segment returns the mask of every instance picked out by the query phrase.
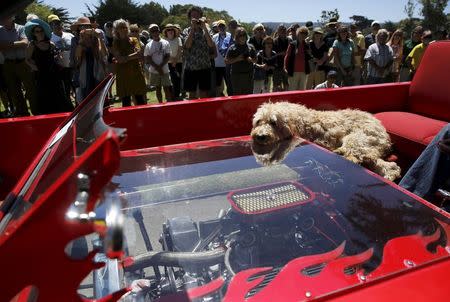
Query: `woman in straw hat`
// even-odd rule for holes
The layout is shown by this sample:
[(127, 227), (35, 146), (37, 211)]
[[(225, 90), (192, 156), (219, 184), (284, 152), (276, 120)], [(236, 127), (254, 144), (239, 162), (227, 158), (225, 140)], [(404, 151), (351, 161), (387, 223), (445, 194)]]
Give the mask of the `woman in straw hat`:
[(46, 114), (72, 111), (73, 107), (70, 101), (65, 96), (63, 80), (59, 77), (59, 68), (57, 62), (60, 54), (56, 50), (55, 45), (50, 41), (51, 37), (51, 28), (47, 23), (39, 19), (35, 19), (26, 23), (25, 28), (25, 34), (30, 42), (27, 50), (26, 63), (30, 66), (34, 73), (36, 81), (37, 102), (38, 112), (41, 114)]
[(311, 71), (308, 77), (306, 88), (309, 89), (314, 89), (318, 85), (324, 82), (325, 80), (326, 64), (328, 60), (328, 53), (329, 49), (323, 40), (324, 34), (323, 30), (320, 28), (315, 28), (313, 31), (312, 40), (309, 44), (311, 50), (311, 54), (313, 58), (310, 60), (311, 66), (310, 64)]
[(180, 37), (180, 31), (175, 25), (171, 24), (167, 24), (163, 30), (163, 35), (169, 43), (171, 50), (171, 55), (168, 63), (169, 67), (173, 90), (173, 96), (174, 100), (180, 99), (181, 85), (182, 61), (182, 54), (183, 46), (182, 41)]

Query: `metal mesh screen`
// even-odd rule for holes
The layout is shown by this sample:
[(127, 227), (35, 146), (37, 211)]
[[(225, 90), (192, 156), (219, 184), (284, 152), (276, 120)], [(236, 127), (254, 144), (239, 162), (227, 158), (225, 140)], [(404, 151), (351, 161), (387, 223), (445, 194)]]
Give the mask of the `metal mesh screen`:
[(308, 201), (311, 197), (310, 193), (297, 186), (292, 183), (281, 183), (263, 187), (264, 188), (247, 189), (234, 193), (230, 196), (231, 200), (239, 210), (245, 213), (250, 214), (258, 213), (273, 209), (291, 206), (297, 203)]

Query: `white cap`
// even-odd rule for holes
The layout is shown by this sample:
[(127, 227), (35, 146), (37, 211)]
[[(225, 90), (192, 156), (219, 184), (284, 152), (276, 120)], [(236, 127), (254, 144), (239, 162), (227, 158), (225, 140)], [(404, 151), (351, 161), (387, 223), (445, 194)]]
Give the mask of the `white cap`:
[(373, 27), (375, 25), (379, 25), (380, 27), (380, 22), (378, 21), (374, 21), (371, 23), (371, 27)]

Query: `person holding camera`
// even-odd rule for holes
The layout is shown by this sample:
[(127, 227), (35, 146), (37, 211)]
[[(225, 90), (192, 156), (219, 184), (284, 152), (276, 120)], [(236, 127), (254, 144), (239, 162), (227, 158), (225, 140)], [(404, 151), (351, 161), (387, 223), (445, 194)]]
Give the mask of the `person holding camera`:
[[(211, 87), (211, 52), (213, 51), (217, 56), (216, 47), (210, 35), (206, 24), (206, 20), (203, 16), (203, 12), (200, 7), (192, 6), (188, 12), (188, 17), (191, 22), (191, 26), (185, 30), (187, 37), (184, 46), (184, 88), (189, 94), (189, 99), (202, 98), (207, 98)], [(197, 95), (197, 90), (199, 90), (199, 95)]]
[(122, 101), (122, 107), (131, 106), (131, 97), (134, 96), (137, 105), (145, 105), (147, 88), (141, 64), (143, 57), (143, 50), (141, 47), (140, 41), (135, 35), (134, 37), (130, 36), (130, 26), (128, 22), (122, 19), (119, 19), (113, 22), (114, 36), (112, 51), (116, 65), (116, 86), (117, 94)]
[(233, 90), (233, 95), (253, 94), (253, 67), (256, 62), (256, 51), (253, 45), (247, 43), (248, 36), (246, 31), (242, 26), (236, 29), (235, 38), (235, 43), (229, 48), (225, 58), (225, 63), (231, 65), (231, 79)]

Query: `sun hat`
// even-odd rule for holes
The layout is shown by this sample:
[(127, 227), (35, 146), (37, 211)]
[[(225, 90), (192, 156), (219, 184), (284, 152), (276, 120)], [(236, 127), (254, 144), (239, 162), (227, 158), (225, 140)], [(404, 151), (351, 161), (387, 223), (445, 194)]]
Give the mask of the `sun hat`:
[(152, 31), (152, 29), (157, 28), (159, 31), (159, 26), (156, 24), (151, 24), (148, 29), (150, 31)]
[(57, 21), (61, 22), (60, 18), (56, 15), (54, 14), (52, 14), (48, 16), (47, 21), (49, 24), (55, 21)]
[[(172, 29), (179, 32), (180, 31), (174, 24), (168, 23), (164, 28), (162, 32), (164, 36), (165, 34), (166, 36), (166, 32), (171, 29)], [(150, 27), (149, 28), (150, 30)]]
[(86, 25), (92, 26), (90, 19), (88, 17), (82, 16), (83, 17), (79, 17), (76, 22), (71, 25), (71, 30), (77, 30), (79, 26)]
[(375, 26), (376, 25), (380, 26), (380, 22), (378, 21), (374, 21), (371, 23), (371, 27)]
[(338, 23), (338, 19), (333, 17), (334, 18), (330, 18), (328, 23), (326, 25), (327, 27), (331, 25), (336, 25)]
[(221, 19), (216, 21), (217, 26), (221, 25), (226, 26), (226, 24), (225, 20)]
[(314, 27), (313, 33), (318, 33), (323, 35), (324, 33), (325, 32), (321, 29), (323, 28), (317, 27), (315, 29)]
[(45, 36), (49, 39), (51, 39), (52, 33), (52, 31), (48, 23), (42, 20), (38, 19), (34, 19), (30, 21), (28, 21), (25, 25), (25, 33), (28, 40), (31, 41), (35, 39), (34, 37), (33, 30), (36, 26), (43, 28)]

